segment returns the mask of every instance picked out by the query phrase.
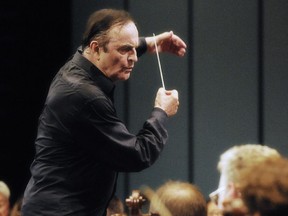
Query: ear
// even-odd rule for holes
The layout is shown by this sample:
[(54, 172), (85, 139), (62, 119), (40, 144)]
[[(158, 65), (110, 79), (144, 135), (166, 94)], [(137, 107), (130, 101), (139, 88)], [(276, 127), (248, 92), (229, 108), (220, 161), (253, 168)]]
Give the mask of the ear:
[(89, 47), (92, 53), (96, 53), (99, 54), (99, 43), (97, 41), (93, 40), (92, 40), (89, 45)]

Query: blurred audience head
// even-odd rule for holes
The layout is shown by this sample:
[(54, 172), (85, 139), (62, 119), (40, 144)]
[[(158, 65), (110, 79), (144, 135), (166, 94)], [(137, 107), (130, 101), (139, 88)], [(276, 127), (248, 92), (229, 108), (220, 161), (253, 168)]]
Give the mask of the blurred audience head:
[[(167, 182), (158, 188), (156, 192), (156, 196), (167, 209), (168, 209), (172, 216), (206, 216), (207, 212), (206, 207), (206, 201), (203, 195), (197, 187), (191, 183), (178, 181), (171, 181), (173, 180)], [(152, 198), (150, 204), (150, 208), (149, 212), (153, 214), (158, 214), (161, 216), (162, 208), (161, 210), (161, 205), (159, 205), (157, 200)]]
[(2, 181), (0, 181), (0, 216), (7, 216), (9, 215), (10, 207), (10, 190), (6, 183)]
[(124, 205), (122, 201), (116, 196), (114, 196), (110, 201), (106, 212), (106, 216), (116, 215), (119, 214), (123, 215), (124, 213)]
[(268, 159), (261, 163), (257, 164), (249, 170), (243, 178), (240, 191), (242, 195), (242, 199), (247, 207), (250, 215), (257, 216), (288, 216), (288, 158), (278, 158), (276, 159)]
[(240, 196), (239, 192), (238, 187), (240, 183), (241, 176), (245, 174), (250, 167), (263, 161), (269, 158), (279, 158), (280, 154), (275, 149), (265, 146), (258, 144), (244, 144), (234, 146), (225, 151), (220, 157), (218, 164), (218, 169), (220, 173), (220, 177), (219, 186), (217, 190), (210, 194), (210, 198), (215, 201), (220, 209), (223, 209), (226, 201), (232, 199), (236, 198)]

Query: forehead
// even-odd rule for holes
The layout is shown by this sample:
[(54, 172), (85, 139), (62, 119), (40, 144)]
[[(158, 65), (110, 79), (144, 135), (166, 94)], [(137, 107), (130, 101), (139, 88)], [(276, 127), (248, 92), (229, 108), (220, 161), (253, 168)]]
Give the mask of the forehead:
[(0, 205), (2, 205), (6, 204), (8, 200), (5, 196), (0, 193)]
[(138, 35), (138, 31), (136, 25), (132, 22), (130, 22), (122, 26), (115, 26), (109, 31), (108, 35), (110, 39), (109, 42), (110, 43), (113, 45), (120, 45), (129, 44), (136, 47), (138, 44), (138, 39), (139, 41)]

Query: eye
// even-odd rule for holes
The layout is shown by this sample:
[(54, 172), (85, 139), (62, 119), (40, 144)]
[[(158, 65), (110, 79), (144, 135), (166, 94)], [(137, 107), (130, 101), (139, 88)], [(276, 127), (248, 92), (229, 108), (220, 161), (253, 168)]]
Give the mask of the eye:
[(125, 54), (131, 51), (132, 49), (133, 51), (133, 47), (131, 46), (123, 46), (119, 48), (118, 47), (118, 52), (124, 55)]

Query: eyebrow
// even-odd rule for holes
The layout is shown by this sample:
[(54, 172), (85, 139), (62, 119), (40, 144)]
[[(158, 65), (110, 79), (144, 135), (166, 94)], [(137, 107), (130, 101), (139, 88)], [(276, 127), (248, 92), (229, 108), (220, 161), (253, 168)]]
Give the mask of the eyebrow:
[(124, 45), (120, 45), (119, 48), (135, 48), (138, 47), (130, 44), (122, 44)]

